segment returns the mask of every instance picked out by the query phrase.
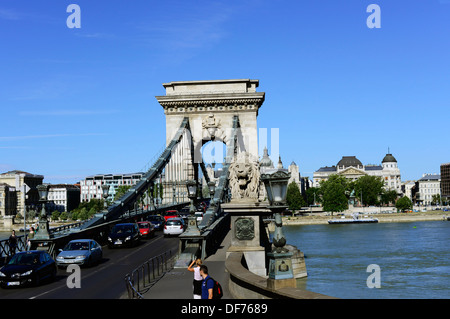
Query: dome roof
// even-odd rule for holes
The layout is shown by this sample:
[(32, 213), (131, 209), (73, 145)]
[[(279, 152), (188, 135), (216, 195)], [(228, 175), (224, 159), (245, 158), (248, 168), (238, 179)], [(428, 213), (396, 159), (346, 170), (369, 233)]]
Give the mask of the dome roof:
[(343, 156), (341, 160), (339, 161), (337, 165), (338, 167), (341, 166), (348, 167), (352, 166), (354, 167), (363, 166), (363, 165), (360, 160), (355, 157), (357, 156)]
[(260, 167), (265, 167), (274, 168), (273, 163), (268, 154), (268, 151), (266, 147), (264, 149), (264, 153), (262, 159), (260, 161)]
[(382, 163), (389, 162), (397, 162), (397, 161), (393, 155), (389, 153), (387, 154), (385, 154), (387, 155), (383, 158)]

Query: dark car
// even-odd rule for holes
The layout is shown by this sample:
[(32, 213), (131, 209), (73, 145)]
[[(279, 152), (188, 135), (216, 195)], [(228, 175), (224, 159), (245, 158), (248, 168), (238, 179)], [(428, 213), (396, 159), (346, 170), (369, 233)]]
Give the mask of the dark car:
[(111, 232), (108, 237), (108, 247), (111, 248), (121, 246), (133, 246), (139, 242), (141, 235), (137, 223), (123, 223), (121, 224), (117, 224), (112, 228)]
[(0, 284), (2, 287), (6, 287), (30, 285), (39, 285), (43, 280), (50, 279), (54, 280), (56, 276), (57, 270), (56, 263), (46, 251), (27, 251), (17, 253), (12, 257), (8, 264), (0, 269)]
[(149, 222), (153, 224), (156, 230), (162, 230), (164, 225), (165, 220), (162, 216), (158, 215), (150, 215), (152, 216), (148, 216), (147, 219)]

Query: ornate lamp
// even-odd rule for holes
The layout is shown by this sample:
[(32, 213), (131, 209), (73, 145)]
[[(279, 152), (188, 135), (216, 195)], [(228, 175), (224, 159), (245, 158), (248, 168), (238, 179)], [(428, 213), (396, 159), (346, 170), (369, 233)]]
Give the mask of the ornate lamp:
[(187, 190), (188, 196), (190, 200), (190, 215), (188, 218), (188, 223), (187, 228), (185, 232), (185, 236), (196, 236), (200, 235), (200, 230), (198, 229), (197, 222), (195, 215), (195, 210), (194, 201), (197, 196), (197, 181), (193, 180), (187, 180), (186, 183)]
[(275, 230), (273, 238), (273, 243), (274, 247), (272, 252), (268, 253), (269, 261), (269, 278), (268, 285), (276, 290), (278, 286), (277, 281), (283, 279), (288, 280), (290, 286), (295, 286), (295, 281), (292, 269), (292, 253), (285, 248), (286, 240), (283, 231), (281, 213), (287, 208), (286, 203), (287, 187), (290, 176), (290, 173), (285, 169), (278, 169), (270, 170), (261, 175), (261, 179), (264, 183), (268, 199), (270, 204), (269, 208), (275, 216)]
[(272, 212), (274, 214), (276, 227), (273, 238), (273, 242), (276, 252), (286, 252), (288, 251), (284, 248), (286, 241), (282, 228), (282, 221), (281, 214), (287, 207), (286, 203), (287, 187), (290, 176), (290, 173), (283, 169), (276, 169), (261, 175), (261, 179), (264, 183), (270, 206), (268, 207)]
[(209, 183), (208, 181), (208, 186), (210, 194), (211, 201), (213, 199), (215, 192), (215, 183), (214, 181), (210, 181)]
[(109, 193), (110, 185), (106, 184), (104, 184), (100, 187), (102, 187), (102, 193), (104, 200), (104, 207), (106, 210), (107, 206), (107, 198), (109, 197)]
[(42, 204), (42, 208), (41, 213), (39, 217), (39, 227), (37, 233), (35, 234), (34, 239), (48, 239), (50, 238), (49, 229), (49, 223), (47, 219), (47, 214), (45, 208), (45, 206), (47, 202), (49, 185), (47, 184), (43, 184), (37, 186), (40, 198), (39, 200)]

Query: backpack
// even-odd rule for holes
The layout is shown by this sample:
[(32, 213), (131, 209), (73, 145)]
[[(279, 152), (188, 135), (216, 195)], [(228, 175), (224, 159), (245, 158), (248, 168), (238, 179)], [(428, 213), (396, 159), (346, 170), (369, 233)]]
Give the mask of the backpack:
[(223, 291), (221, 286), (219, 282), (214, 280), (214, 279), (210, 277), (208, 280), (213, 280), (214, 284), (213, 289), (213, 295), (212, 299), (221, 299), (223, 296)]

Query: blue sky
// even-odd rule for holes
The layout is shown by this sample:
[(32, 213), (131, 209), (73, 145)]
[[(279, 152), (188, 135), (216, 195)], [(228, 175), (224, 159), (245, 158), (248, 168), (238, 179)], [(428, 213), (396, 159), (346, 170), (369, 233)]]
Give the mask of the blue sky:
[[(74, 183), (91, 174), (142, 171), (165, 144), (165, 115), (154, 96), (166, 94), (161, 83), (175, 81), (243, 78), (260, 79), (258, 91), (266, 92), (266, 100), (259, 112), (258, 123), (259, 128), (280, 128), (280, 151), (285, 167), (294, 161), (299, 165), (301, 174), (308, 176), (322, 166), (336, 164), (342, 156), (355, 155), (365, 164), (380, 164), (389, 147), (399, 164), (403, 180), (418, 179), (424, 173), (439, 173), (439, 164), (450, 161), (449, 135), (450, 91), (450, 1), (444, 0), (345, 0), (272, 1), (268, 0), (208, 1), (39, 0), (0, 0), (0, 172), (16, 169), (44, 175), (47, 183)], [(73, 2), (81, 7), (81, 29), (68, 29), (66, 7)], [(381, 29), (368, 29), (366, 7), (373, 2), (381, 7)]]

